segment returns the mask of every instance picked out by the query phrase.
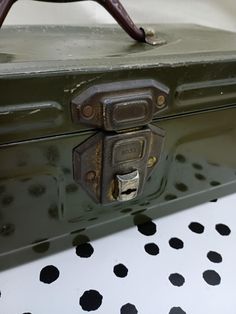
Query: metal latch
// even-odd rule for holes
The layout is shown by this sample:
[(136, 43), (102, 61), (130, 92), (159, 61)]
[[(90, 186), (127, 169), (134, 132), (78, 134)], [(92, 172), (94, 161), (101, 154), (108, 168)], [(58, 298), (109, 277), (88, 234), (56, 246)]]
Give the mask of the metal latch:
[[(72, 102), (72, 114), (74, 122), (79, 123), (84, 123), (103, 129), (74, 149), (73, 159), (74, 167), (74, 177), (93, 198), (95, 200), (103, 204), (127, 201), (134, 199), (142, 193), (146, 182), (148, 178), (154, 170), (160, 160), (164, 136), (164, 131), (161, 129), (148, 124), (158, 112), (167, 109), (168, 103), (168, 89), (154, 81), (150, 80), (144, 80), (140, 81), (133, 81), (111, 84), (104, 84), (90, 88), (79, 95)], [(163, 100), (162, 105), (155, 103), (160, 97)]]
[(127, 174), (119, 175), (118, 173), (115, 177), (114, 183), (115, 183), (113, 195), (113, 197), (119, 201), (126, 201), (134, 199), (138, 194), (139, 186), (140, 182), (139, 173), (138, 169)]

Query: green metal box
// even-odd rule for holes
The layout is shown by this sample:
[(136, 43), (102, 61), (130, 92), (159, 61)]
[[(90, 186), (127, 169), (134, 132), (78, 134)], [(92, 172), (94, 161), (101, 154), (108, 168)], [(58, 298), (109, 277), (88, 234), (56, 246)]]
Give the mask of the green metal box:
[[(3, 27), (0, 34), (0, 256), (9, 260), (12, 252), (54, 239), (61, 240), (68, 235), (86, 234), (90, 237), (96, 237), (145, 221), (148, 217), (153, 218), (171, 213), (234, 192), (236, 182), (236, 34), (229, 32), (192, 25), (151, 25), (164, 44), (156, 46), (133, 42), (118, 28), (109, 26), (100, 27), (42, 26)], [(120, 193), (129, 180), (141, 186), (139, 190), (131, 187)], [(139, 168), (140, 179), (125, 176)], [(117, 170), (118, 182), (114, 183), (114, 175)]]

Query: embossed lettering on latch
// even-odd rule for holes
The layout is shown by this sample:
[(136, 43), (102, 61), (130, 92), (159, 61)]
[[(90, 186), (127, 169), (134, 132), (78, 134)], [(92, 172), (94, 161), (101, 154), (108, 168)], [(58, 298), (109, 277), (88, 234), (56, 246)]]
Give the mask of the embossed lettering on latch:
[(119, 163), (129, 162), (139, 160), (141, 160), (143, 157), (146, 145), (146, 140), (143, 136), (143, 138), (137, 138), (129, 140), (127, 140), (123, 139), (119, 141), (114, 145), (113, 154), (113, 165), (115, 165)]
[[(164, 130), (152, 126), (148, 127), (144, 127), (139, 130), (125, 133), (111, 134), (107, 132), (99, 132), (74, 149), (74, 174), (75, 180), (81, 184), (84, 188), (96, 201), (104, 204), (119, 201), (130, 200), (141, 194), (143, 190), (146, 181), (159, 162), (161, 157), (162, 146), (164, 138)], [(135, 189), (128, 189), (126, 194), (121, 197), (122, 193), (117, 193), (117, 183), (123, 175), (129, 175), (135, 171), (139, 172), (139, 182)], [(150, 160), (155, 160), (150, 168)]]

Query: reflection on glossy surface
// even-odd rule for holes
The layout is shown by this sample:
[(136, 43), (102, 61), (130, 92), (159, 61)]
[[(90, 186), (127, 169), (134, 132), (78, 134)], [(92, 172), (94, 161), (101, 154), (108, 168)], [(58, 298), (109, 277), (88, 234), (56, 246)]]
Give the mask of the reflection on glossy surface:
[(15, 231), (15, 227), (14, 225), (10, 223), (7, 223), (1, 226), (0, 227), (0, 235), (4, 237), (12, 235)]
[[(74, 147), (87, 138), (87, 134), (73, 134), (63, 137), (49, 138), (39, 141), (22, 142), (18, 145), (0, 146), (0, 171), (1, 175), (0, 192), (1, 215), (0, 220), (0, 248), (2, 264), (2, 268), (9, 267), (27, 260), (38, 258), (39, 254), (49, 254), (66, 248), (72, 245), (76, 246), (107, 233), (114, 232), (132, 225), (147, 224), (155, 217), (169, 214), (173, 212), (204, 201), (215, 199), (234, 190), (236, 179), (235, 171), (236, 167), (235, 127), (236, 109), (230, 109), (195, 115), (178, 117), (157, 122), (167, 133), (164, 151), (160, 165), (147, 183), (143, 195), (138, 199), (127, 203), (104, 206), (94, 203), (88, 195), (73, 181), (73, 174), (69, 171), (72, 167), (72, 152)], [(17, 261), (11, 261), (10, 255), (5, 252), (13, 251), (22, 247), (26, 248), (18, 253)], [(27, 164), (18, 168), (18, 156), (22, 156), (22, 152), (28, 156)], [(150, 227), (142, 232), (152, 232)], [(224, 150), (219, 150), (223, 142)]]
[(46, 239), (40, 239), (42, 240), (38, 240), (32, 243), (33, 246), (32, 247), (33, 251), (37, 253), (44, 253), (48, 251), (50, 247), (50, 242)]

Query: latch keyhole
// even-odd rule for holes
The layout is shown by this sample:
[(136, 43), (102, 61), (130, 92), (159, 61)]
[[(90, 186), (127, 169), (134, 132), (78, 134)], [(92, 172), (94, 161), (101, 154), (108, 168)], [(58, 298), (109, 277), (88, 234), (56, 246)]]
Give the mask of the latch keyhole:
[(137, 189), (129, 189), (126, 191), (124, 191), (120, 194), (125, 195), (129, 195), (133, 193), (137, 192)]
[(114, 193), (113, 195), (116, 200), (121, 201), (126, 201), (134, 199), (137, 196), (139, 188), (139, 174), (138, 170), (136, 170), (129, 173), (125, 174), (116, 175), (115, 180), (115, 185)]

